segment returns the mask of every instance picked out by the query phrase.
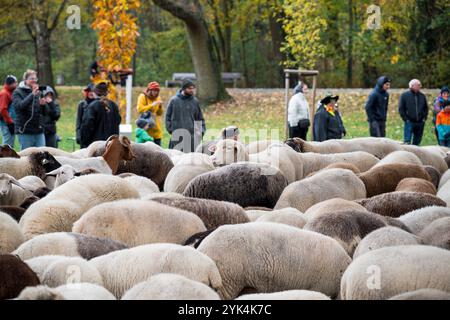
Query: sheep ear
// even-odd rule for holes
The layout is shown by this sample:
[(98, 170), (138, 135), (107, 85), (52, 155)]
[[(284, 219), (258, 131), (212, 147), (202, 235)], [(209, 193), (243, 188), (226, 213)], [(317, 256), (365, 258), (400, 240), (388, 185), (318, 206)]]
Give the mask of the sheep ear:
[(10, 179), (10, 183), (15, 185), (25, 190), (27, 189), (19, 182), (19, 181), (12, 177)]
[(79, 177), (82, 175), (81, 172), (78, 172), (74, 173), (74, 176)]
[(210, 153), (215, 153), (216, 149), (216, 145), (214, 143), (212, 146), (211, 144), (208, 148), (208, 151), (212, 152)]
[(52, 176), (56, 177), (58, 174), (59, 172), (60, 174), (59, 170), (61, 168), (56, 169), (48, 173), (46, 173), (46, 176)]

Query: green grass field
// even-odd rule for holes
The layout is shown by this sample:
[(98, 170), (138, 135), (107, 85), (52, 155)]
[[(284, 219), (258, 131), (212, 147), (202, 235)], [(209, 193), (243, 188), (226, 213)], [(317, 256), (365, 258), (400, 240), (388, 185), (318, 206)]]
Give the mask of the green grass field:
[[(214, 139), (223, 127), (230, 125), (237, 125), (241, 131), (241, 137), (247, 142), (265, 138), (284, 139), (284, 90), (228, 89), (235, 101), (216, 104), (208, 107), (204, 112), (207, 128), (205, 139)], [(350, 89), (334, 89), (332, 93), (340, 95), (339, 107), (348, 133), (346, 138), (363, 137), (368, 136), (368, 127), (364, 107), (367, 96), (370, 90)], [(70, 152), (80, 147), (74, 143), (76, 110), (78, 103), (82, 97), (81, 87), (58, 87), (59, 99), (62, 111), (61, 119), (57, 123), (58, 133), (61, 138), (60, 148)], [(401, 141), (403, 137), (403, 123), (398, 114), (397, 106), (400, 90), (392, 90), (389, 108), (389, 116), (387, 128), (387, 134), (389, 138)], [(422, 145), (432, 145), (436, 142), (431, 122), (431, 108), (425, 131)], [(143, 88), (134, 88), (133, 95), (133, 105), (132, 124), (137, 117), (135, 106), (138, 94), (142, 92)], [(177, 90), (162, 88), (161, 96), (165, 104)], [(438, 92), (438, 90), (425, 90), (430, 106)], [(165, 132), (163, 143), (163, 147), (168, 147), (169, 135)], [(329, 90), (317, 90), (318, 98)]]

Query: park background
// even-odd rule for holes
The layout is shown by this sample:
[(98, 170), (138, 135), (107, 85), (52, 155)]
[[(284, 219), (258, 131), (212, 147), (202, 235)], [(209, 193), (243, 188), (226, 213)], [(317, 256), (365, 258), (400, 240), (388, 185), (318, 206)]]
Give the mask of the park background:
[[(360, 0), (315, 1), (299, 0), (102, 0), (27, 0), (23, 1), (1, 0), (0, 5), (0, 77), (12, 74), (20, 77), (27, 68), (38, 69), (41, 84), (56, 85), (63, 114), (58, 124), (58, 133), (63, 139), (59, 147), (71, 151), (74, 144), (76, 107), (82, 97), (81, 88), (89, 82), (89, 65), (98, 58), (98, 33), (92, 27), (95, 9), (93, 4), (105, 3), (125, 5), (139, 2), (139, 8), (129, 11), (135, 17), (139, 34), (130, 67), (134, 69), (133, 120), (136, 116), (135, 107), (137, 96), (148, 82), (156, 80), (162, 84), (177, 72), (195, 72), (195, 53), (190, 45), (189, 23), (181, 18), (191, 13), (203, 30), (210, 46), (210, 55), (201, 58), (214, 60), (215, 72), (239, 72), (244, 76), (237, 89), (226, 88), (229, 96), (218, 95), (215, 100), (203, 105), (207, 127), (217, 129), (233, 124), (241, 128), (279, 130), (282, 138), (284, 130), (284, 85), (283, 67), (319, 69), (318, 88), (318, 97), (329, 92), (340, 95), (340, 107), (347, 130), (347, 138), (367, 136), (368, 130), (364, 107), (367, 97), (379, 76), (387, 74), (393, 79), (389, 111), (387, 136), (396, 140), (402, 140), (403, 126), (397, 110), (399, 94), (406, 89), (410, 78), (421, 79), (430, 107), (441, 86), (448, 84), (450, 49), (449, 32), (450, 2), (446, 0)], [(68, 29), (67, 20), (74, 11), (67, 11), (71, 5), (80, 9), (80, 28)], [(435, 144), (430, 113), (422, 145)], [(176, 90), (172, 88), (163, 88), (161, 94), (165, 105)], [(162, 143), (167, 147), (168, 137), (167, 132)], [(291, 84), (292, 88), (298, 79), (293, 78)]]

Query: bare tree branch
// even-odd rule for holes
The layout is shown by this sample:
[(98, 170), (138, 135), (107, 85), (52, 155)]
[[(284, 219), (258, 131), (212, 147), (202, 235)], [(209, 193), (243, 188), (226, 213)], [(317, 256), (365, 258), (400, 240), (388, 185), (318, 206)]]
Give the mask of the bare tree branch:
[(36, 41), (36, 37), (33, 32), (31, 25), (28, 22), (25, 26), (29, 34), (33, 41)]
[(50, 27), (49, 26), (49, 31), (52, 32), (56, 27), (58, 23), (59, 18), (65, 7), (68, 1), (69, 0), (64, 0), (58, 9), (58, 10), (56, 14)]
[(0, 51), (8, 47), (9, 46), (13, 45), (17, 43), (23, 43), (32, 42), (32, 40), (28, 39), (24, 39), (20, 40), (14, 40), (6, 42), (2, 44), (0, 44)]

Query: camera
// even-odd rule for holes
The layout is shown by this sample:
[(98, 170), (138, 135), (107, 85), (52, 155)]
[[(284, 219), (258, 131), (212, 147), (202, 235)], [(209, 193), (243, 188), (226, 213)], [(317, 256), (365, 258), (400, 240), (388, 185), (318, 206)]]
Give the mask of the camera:
[(40, 91), (40, 98), (44, 98), (44, 91), (47, 90), (47, 86), (39, 86), (38, 90)]

